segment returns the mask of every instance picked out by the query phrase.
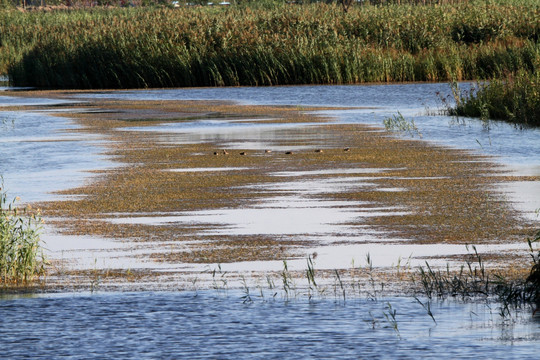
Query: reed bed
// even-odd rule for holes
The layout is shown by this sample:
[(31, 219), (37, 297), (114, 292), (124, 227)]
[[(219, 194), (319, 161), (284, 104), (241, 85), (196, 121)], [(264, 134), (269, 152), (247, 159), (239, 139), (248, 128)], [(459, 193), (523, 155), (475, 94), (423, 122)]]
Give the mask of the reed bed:
[[(451, 115), (478, 117), (486, 120), (491, 119), (505, 120), (511, 122), (528, 126), (540, 126), (540, 72), (520, 71), (514, 74), (510, 74), (502, 78), (493, 80), (488, 83), (480, 84), (474, 89), (468, 92), (462, 92), (456, 88), (454, 94), (456, 105), (448, 110)], [(538, 64), (540, 64), (540, 55)]]
[(164, 8), (92, 9), (49, 12), (26, 12), (3, 11), (0, 15), (0, 72), (9, 73), (13, 85), (46, 88), (124, 88), (306, 84), (346, 84), (367, 82), (436, 81), (486, 79), (522, 69), (534, 71), (532, 60), (539, 51), (540, 6), (533, 0), (501, 0), (496, 2), (474, 1), (456, 4), (364, 6), (354, 6), (346, 13), (336, 4), (312, 4), (304, 5), (276, 4), (270, 7), (234, 6), (228, 8), (194, 7), (174, 9)]
[(9, 203), (5, 192), (0, 188), (0, 285), (7, 286), (17, 285), (21, 284), (25, 285), (32, 281), (35, 277), (43, 273), (44, 269), (44, 261), (40, 246), (40, 238), (39, 234), (41, 226), (41, 219), (38, 213), (31, 214), (29, 206), (22, 210), (17, 209), (15, 205), (16, 198), (13, 202)]

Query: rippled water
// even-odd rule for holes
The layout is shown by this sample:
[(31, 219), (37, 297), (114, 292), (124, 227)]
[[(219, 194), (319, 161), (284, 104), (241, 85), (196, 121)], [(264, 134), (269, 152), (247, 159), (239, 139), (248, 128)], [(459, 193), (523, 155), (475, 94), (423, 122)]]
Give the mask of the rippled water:
[[(391, 359), (404, 358), (537, 359), (537, 347), (540, 336), (539, 322), (529, 314), (518, 314), (511, 320), (503, 321), (496, 313), (496, 306), (492, 303), (492, 310), (480, 303), (463, 304), (455, 302), (432, 304), (436, 325), (419, 304), (410, 298), (391, 298), (380, 301), (355, 299), (344, 302), (332, 298), (309, 301), (305, 298), (287, 302), (280, 298), (263, 300), (255, 295), (251, 304), (242, 302), (242, 293), (232, 292), (227, 295), (205, 290), (205, 292), (110, 293), (94, 295), (70, 294), (28, 298), (0, 299), (0, 346), (3, 358), (16, 359), (37, 358), (106, 359), (267, 359), (328, 358), (337, 359), (366, 358)], [(385, 315), (391, 312), (388, 304), (396, 311), (397, 333)]]

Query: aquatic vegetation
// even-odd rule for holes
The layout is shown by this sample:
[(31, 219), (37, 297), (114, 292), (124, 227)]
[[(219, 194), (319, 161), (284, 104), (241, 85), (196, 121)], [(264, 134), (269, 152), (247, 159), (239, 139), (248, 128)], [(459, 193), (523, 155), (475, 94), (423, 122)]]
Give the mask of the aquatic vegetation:
[(532, 245), (540, 241), (540, 231), (537, 231), (532, 239), (528, 239), (532, 261), (532, 266), (526, 278), (520, 276), (512, 279), (507, 278), (502, 271), (488, 271), (485, 266), (485, 262), (474, 246), (472, 256), (474, 260), (466, 260), (465, 264), (461, 266), (459, 271), (451, 270), (448, 265), (446, 271), (434, 270), (426, 261), (426, 267), (419, 267), (416, 272), (412, 274), (412, 280), (415, 285), (419, 277), (420, 287), (418, 292), (428, 300), (424, 303), (415, 297), (416, 301), (424, 307), (428, 314), (436, 322), (430, 307), (430, 302), (435, 299), (443, 299), (459, 297), (463, 300), (474, 299), (480, 297), (486, 299), (495, 299), (499, 307), (499, 314), (502, 318), (511, 317), (514, 310), (527, 306), (535, 306), (535, 313), (540, 307), (540, 251)]
[[(432, 268), (428, 262), (425, 263), (425, 269), (422, 265), (418, 269), (419, 280), (421, 287), (421, 293), (429, 299), (460, 296), (462, 298), (468, 298), (481, 295), (486, 296), (493, 294), (491, 290), (493, 283), (491, 280), (481, 256), (477, 251), (475, 246), (471, 246), (474, 252), (474, 261), (467, 260), (457, 273), (455, 271), (451, 271), (448, 265), (446, 271), (436, 270)], [(418, 281), (413, 273), (413, 282)]]
[[(522, 239), (527, 229), (503, 196), (490, 190), (492, 184), (519, 179), (503, 172), (485, 159), (466, 152), (439, 147), (401, 138), (391, 137), (360, 124), (335, 124), (291, 107), (242, 106), (212, 102), (143, 101), (135, 102), (97, 100), (84, 105), (99, 108), (99, 112), (68, 114), (80, 123), (85, 134), (94, 133), (110, 138), (106, 151), (122, 166), (97, 172), (93, 182), (62, 192), (68, 199), (39, 204), (53, 218), (51, 222), (62, 234), (98, 236), (120, 239), (134, 246), (155, 243), (149, 253), (143, 255), (147, 260), (173, 264), (226, 264), (244, 261), (275, 261), (304, 258), (309, 248), (320, 245), (317, 238), (257, 233), (243, 235), (227, 232), (222, 223), (214, 223), (210, 216), (205, 224), (172, 223), (164, 224), (124, 223), (111, 221), (111, 217), (126, 218), (179, 215), (202, 211), (236, 212), (260, 206), (273, 197), (286, 195), (280, 184), (298, 180), (273, 174), (287, 172), (307, 172), (302, 179), (310, 182), (357, 181), (371, 186), (350, 187), (335, 191), (329, 190), (309, 197), (314, 200), (360, 202), (359, 210), (368, 212), (370, 208), (405, 208), (406, 212), (362, 217), (342, 225), (367, 227), (383, 234), (387, 240), (420, 244), (468, 244), (473, 238), (476, 244), (507, 242)], [(150, 131), (131, 131), (135, 121), (138, 128), (200, 119), (203, 113), (208, 120), (261, 118), (264, 124), (309, 123), (317, 126), (288, 127), (260, 150), (245, 149), (240, 145), (245, 139), (228, 139), (226, 144), (218, 138), (204, 142), (186, 141), (172, 147), (169, 140), (161, 141), (163, 134)], [(312, 296), (332, 293), (342, 299), (341, 281), (349, 293), (348, 274), (339, 270), (339, 280), (335, 273), (313, 272), (310, 283)], [(363, 280), (354, 282), (354, 293), (367, 290), (371, 299), (379, 299), (385, 282), (376, 281), (380, 275), (368, 259), (368, 267), (351, 270), (351, 275)], [(324, 172), (330, 169), (381, 169), (367, 174)], [(299, 145), (306, 150), (296, 150), (293, 157), (277, 150), (266, 154), (264, 148), (296, 149)], [(176, 171), (180, 169), (221, 169), (225, 167), (243, 169), (239, 171)], [(295, 285), (288, 281), (291, 272), (284, 272), (290, 298), (295, 296)], [(322, 286), (319, 280), (323, 276), (334, 281), (335, 288)], [(400, 263), (398, 278), (389, 281), (406, 278), (407, 268)], [(215, 272), (216, 287), (223, 288), (222, 280), (227, 279)], [(230, 149), (227, 156), (211, 155), (224, 148)], [(499, 264), (503, 269), (512, 265), (501, 258)], [(100, 287), (113, 279), (102, 277)], [(403, 191), (380, 191), (386, 188), (403, 189)], [(241, 150), (248, 152), (248, 156), (239, 156)], [(313, 151), (323, 147), (324, 153)], [(303, 271), (302, 284), (307, 282)], [(282, 282), (281, 274), (275, 283)]]
[[(528, 126), (540, 126), (540, 72), (537, 70), (532, 72), (522, 71), (499, 78), (491, 80), (489, 83), (477, 84), (476, 88), (469, 92), (461, 92), (458, 87), (454, 92), (456, 106), (451, 108), (447, 111), (452, 115), (475, 117), (479, 117), (485, 120), (491, 119), (504, 120), (518, 124)], [(540, 64), (540, 52), (537, 58), (537, 64)]]
[(391, 326), (392, 328), (396, 333), (399, 338), (400, 334), (398, 324), (396, 317), (397, 313), (397, 310), (392, 307), (391, 303), (387, 302), (387, 310), (383, 312), (383, 314), (387, 321)]
[(419, 131), (415, 124), (413, 119), (408, 120), (404, 118), (404, 117), (399, 111), (398, 114), (391, 117), (388, 117), (383, 120), (383, 123), (387, 131), (393, 131), (405, 133), (413, 137), (417, 135), (422, 139), (422, 135)]
[(0, 282), (3, 286), (20, 285), (24, 285), (31, 282), (38, 276), (44, 274), (44, 260), (40, 243), (41, 218), (39, 212), (33, 213), (31, 207), (20, 209), (16, 207), (17, 198), (11, 202), (7, 202), (7, 195), (2, 188), (3, 184), (0, 183)]
[(533, 244), (540, 243), (540, 230), (535, 233), (533, 239), (528, 239), (529, 246), (531, 251), (531, 255), (533, 263), (530, 273), (526, 280), (526, 284), (531, 297), (533, 302), (535, 302), (538, 308), (540, 308), (540, 249), (534, 250)]
[(100, 9), (47, 13), (35, 12), (27, 13), (7, 12), (0, 14), (0, 31), (3, 35), (0, 56), (0, 73), (9, 72), (14, 85), (47, 88), (145, 88), (149, 87), (304, 84), (346, 84), (367, 82), (416, 81), (440, 81), (490, 78), (521, 69), (530, 69), (530, 59), (537, 50), (540, 28), (537, 1), (502, 0), (495, 2), (475, 1), (452, 4), (364, 6), (351, 6), (345, 16), (339, 4), (308, 4), (300, 6), (285, 3), (270, 7), (231, 6), (227, 8), (187, 7), (176, 9), (158, 8)]

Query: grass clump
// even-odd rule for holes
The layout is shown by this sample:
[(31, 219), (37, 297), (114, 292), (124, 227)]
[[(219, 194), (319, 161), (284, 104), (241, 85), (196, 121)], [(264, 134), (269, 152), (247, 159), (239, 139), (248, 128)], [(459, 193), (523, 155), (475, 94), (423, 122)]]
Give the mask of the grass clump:
[(528, 243), (531, 250), (531, 256), (533, 261), (533, 265), (531, 269), (530, 273), (526, 281), (527, 289), (527, 293), (530, 294), (530, 298), (537, 304), (537, 307), (540, 307), (540, 250), (534, 251), (533, 247), (533, 243), (540, 243), (540, 230), (536, 232), (536, 233), (533, 239), (529, 239)]
[(422, 136), (413, 119), (408, 120), (404, 118), (404, 117), (399, 111), (398, 114), (391, 117), (388, 117), (383, 120), (384, 125), (386, 130), (390, 131), (394, 131), (398, 132), (405, 133), (413, 137), (417, 135), (421, 138)]
[(456, 106), (449, 111), (451, 115), (478, 117), (484, 120), (491, 119), (503, 120), (528, 126), (540, 126), (540, 72), (521, 71), (515, 74), (510, 74), (503, 78), (493, 80), (488, 83), (479, 85), (477, 89), (467, 92), (454, 91), (454, 95), (456, 102)]
[(43, 274), (44, 268), (44, 259), (40, 244), (41, 219), (39, 212), (34, 214), (30, 213), (31, 209), (29, 206), (22, 210), (15, 207), (15, 203), (17, 198), (8, 204), (6, 193), (0, 188), (0, 282), (3, 286), (22, 285), (28, 284), (37, 276)]

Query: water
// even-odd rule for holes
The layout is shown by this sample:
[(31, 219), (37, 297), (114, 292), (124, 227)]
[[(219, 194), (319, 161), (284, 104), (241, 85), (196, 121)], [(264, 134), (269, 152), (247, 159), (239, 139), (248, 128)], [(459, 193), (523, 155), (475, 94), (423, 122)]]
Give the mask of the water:
[[(275, 359), (322, 358), (342, 359), (361, 358), (396, 359), (438, 358), (451, 359), (537, 359), (537, 345), (540, 338), (539, 320), (528, 314), (515, 314), (514, 318), (505, 322), (496, 313), (496, 306), (491, 310), (482, 303), (470, 303), (444, 302), (431, 305), (437, 325), (414, 299), (406, 298), (389, 298), (382, 301), (354, 299), (343, 302), (333, 298), (308, 301), (306, 297), (287, 302), (280, 298), (263, 300), (255, 296), (252, 304), (242, 304), (242, 292), (231, 292), (227, 295), (205, 290), (204, 292), (159, 292), (52, 295), (28, 298), (0, 299), (0, 343), (3, 358), (16, 359), (36, 358), (111, 359), (189, 359)], [(395, 310), (398, 332), (394, 330), (393, 323), (384, 316), (391, 311), (388, 304)]]
[[(457, 148), (468, 149), (487, 155), (494, 156), (496, 161), (519, 170), (521, 174), (540, 175), (540, 157), (536, 156), (540, 151), (540, 128), (523, 130), (511, 124), (494, 121), (487, 122), (476, 119), (453, 117), (427, 114), (437, 113), (443, 105), (441, 98), (452, 104), (450, 85), (444, 83), (369, 85), (317, 86), (253, 87), (179, 89), (132, 91), (83, 95), (80, 97), (99, 98), (115, 98), (128, 100), (220, 100), (233, 101), (242, 104), (270, 105), (309, 106), (325, 106), (355, 108), (341, 111), (319, 111), (318, 114), (337, 116), (337, 122), (348, 123), (365, 123), (382, 127), (384, 119), (401, 113), (408, 120), (413, 120), (422, 135), (422, 139)], [(470, 89), (471, 84), (463, 83), (460, 87), (465, 90)]]
[[(1, 111), (0, 116), (0, 153), (1, 157), (0, 170), (9, 198), (20, 197), (23, 202), (31, 202), (49, 200), (59, 198), (51, 193), (80, 185), (88, 176), (87, 170), (96, 169), (107, 165), (104, 156), (99, 155), (99, 146), (102, 140), (98, 137), (93, 135), (83, 135), (71, 132), (79, 127), (68, 119), (38, 112), (10, 111)], [(33, 99), (23, 99), (27, 103), (33, 103)], [(37, 103), (50, 103), (45, 101)], [(1, 96), (0, 102), (4, 101)]]
[[(232, 292), (225, 296), (212, 291), (191, 292), (148, 292), (89, 294), (64, 294), (0, 299), (0, 339), (1, 357), (13, 359), (38, 358), (139, 358), (221, 358), (281, 359), (286, 358), (446, 358), (537, 359), (540, 336), (539, 319), (531, 317), (529, 309), (504, 322), (497, 314), (497, 305), (451, 302), (433, 304), (436, 325), (419, 304), (409, 298), (387, 298), (377, 302), (360, 299), (337, 303), (333, 298), (310, 302), (303, 298), (290, 302), (280, 299), (267, 301), (257, 298), (253, 304), (242, 304), (242, 293)], [(406, 118), (414, 120), (425, 140), (495, 156), (496, 160), (524, 174), (540, 174), (539, 130), (519, 130), (511, 125), (467, 119), (463, 121), (444, 116), (427, 116), (426, 108), (434, 109), (440, 104), (436, 93), (449, 94), (449, 87), (444, 84), (410, 84), (404, 85), (332, 86), (303, 86), (256, 88), (176, 89), (87, 94), (82, 97), (110, 97), (141, 100), (199, 99), (236, 101), (240, 103), (303, 106), (343, 106), (349, 109), (316, 112), (335, 116), (337, 122), (381, 125), (384, 118), (401, 112)], [(86, 177), (86, 170), (107, 166), (106, 159), (99, 154), (103, 138), (82, 136), (72, 132), (77, 126), (65, 118), (37, 112), (0, 112), (0, 171), (11, 194), (29, 202), (53, 198), (52, 192), (81, 184)], [(217, 136), (235, 139), (247, 131), (261, 133), (259, 141), (250, 145), (261, 150), (272, 137), (271, 126), (250, 123), (220, 122), (220, 130), (210, 120), (180, 125), (171, 123), (163, 127), (145, 128), (145, 131), (167, 132), (171, 142), (181, 142), (183, 136), (209, 142)], [(0, 96), (0, 105), (54, 104), (56, 100), (37, 100)], [(281, 191), (287, 190), (294, 195), (286, 201), (287, 206), (300, 194), (297, 183), (292, 181), (281, 184)], [(388, 303), (397, 310), (398, 334), (384, 315), (389, 313)], [(337, 209), (331, 222), (335, 225), (352, 215), (346, 209)], [(527, 189), (526, 199), (535, 205), (540, 197), (539, 189)], [(397, 245), (378, 246), (382, 257), (399, 250)], [(283, 209), (284, 198), (272, 198), (272, 209)], [(365, 254), (354, 254), (354, 249), (348, 249), (343, 263), (349, 265), (351, 253), (359, 258)], [(444, 252), (439, 245), (430, 249), (414, 249), (421, 254), (425, 251)], [(329, 202), (318, 207), (330, 209), (336, 204)], [(69, 238), (69, 246), (75, 247), (76, 238)], [(311, 229), (323, 223), (305, 223)], [(202, 212), (198, 214), (203, 219), (213, 212)], [(248, 272), (254, 264), (242, 263)], [(256, 264), (261, 271), (268, 264)], [(84, 243), (91, 244), (90, 239), (82, 238)], [(280, 174), (295, 177), (303, 174)], [(230, 210), (224, 217), (234, 215)], [(108, 248), (105, 242), (99, 248)], [(331, 188), (336, 184), (324, 183)]]

